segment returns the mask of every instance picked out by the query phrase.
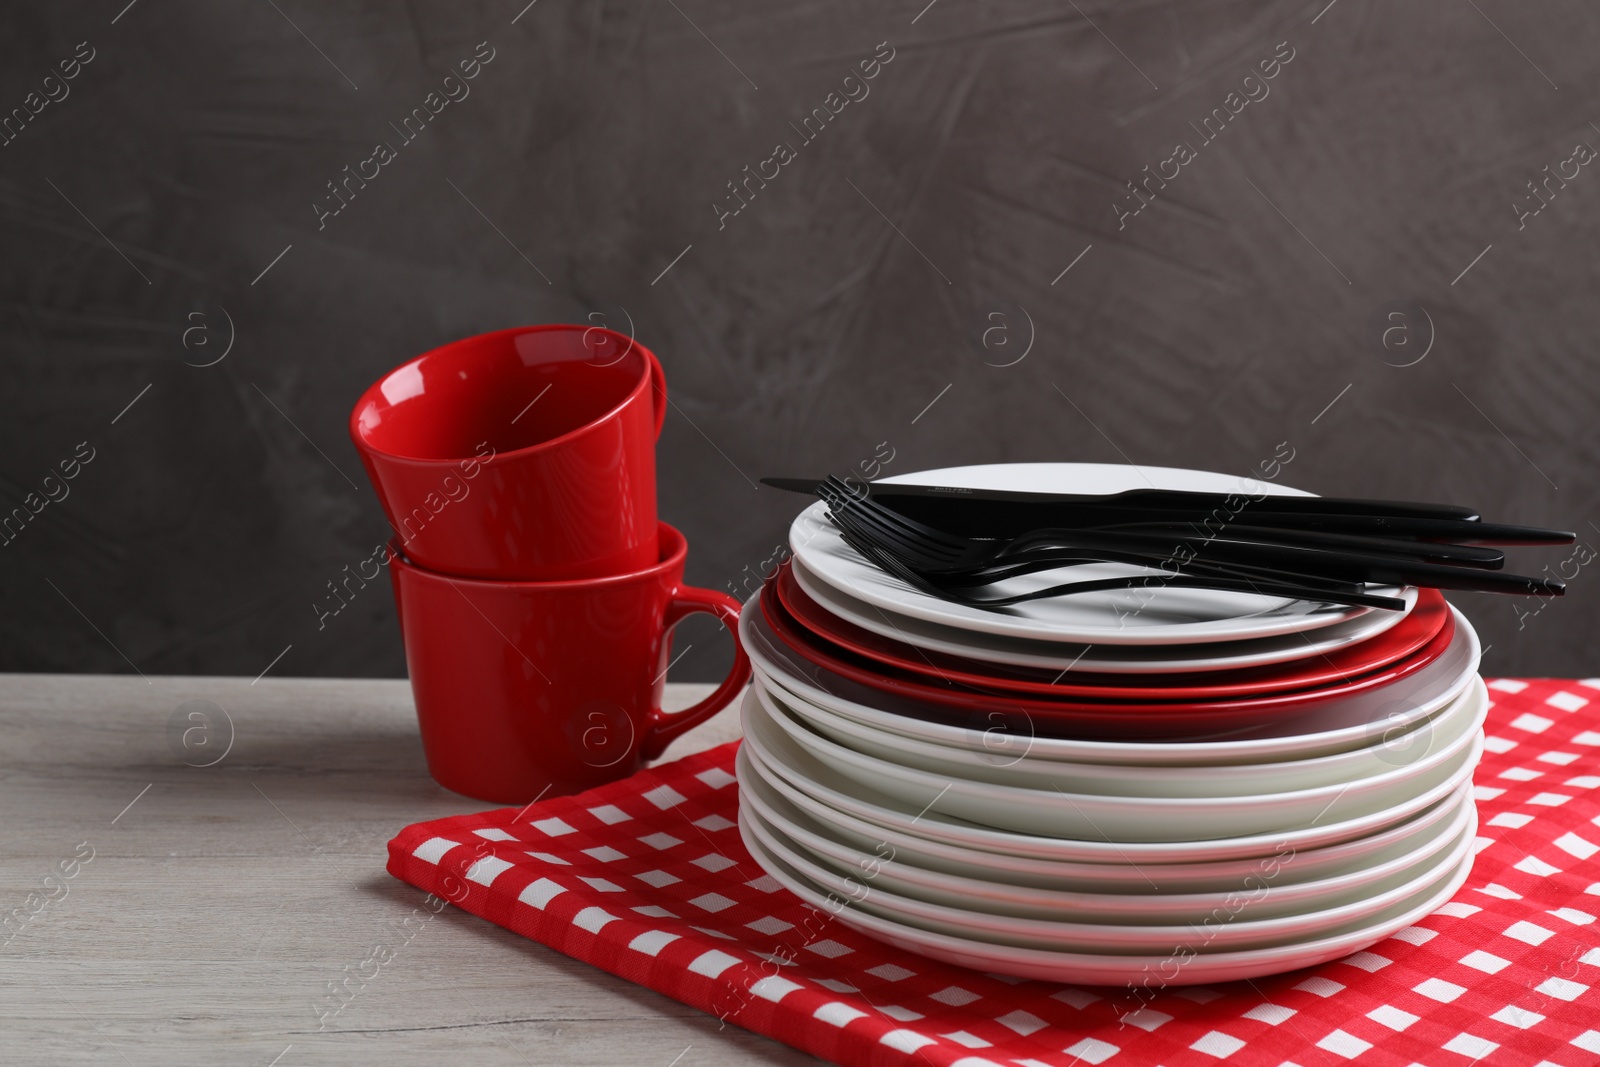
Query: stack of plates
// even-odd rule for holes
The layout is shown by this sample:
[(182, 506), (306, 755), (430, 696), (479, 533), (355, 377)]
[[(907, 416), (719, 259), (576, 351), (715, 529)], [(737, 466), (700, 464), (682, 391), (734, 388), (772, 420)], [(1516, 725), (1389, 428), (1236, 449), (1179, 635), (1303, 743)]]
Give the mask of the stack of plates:
[[(1386, 590), (1408, 604), (1400, 613), (1236, 593), (1158, 588), (1057, 598), (990, 613), (925, 596), (874, 567), (846, 546), (817, 503), (792, 525), (793, 557), (743, 610), (740, 633), (757, 675), (743, 706), (746, 741), (740, 752), (741, 832), (753, 856), (779, 883), (853, 927), (908, 950), (992, 972), (1079, 983), (1196, 983), (1258, 976), (1311, 965), (1357, 951), (1432, 912), (1459, 890), (1472, 864), (1476, 819), (1470, 791), (1488, 706), (1474, 630), (1435, 590)], [(1206, 472), (1084, 464), (1034, 464), (957, 468), (903, 476), (910, 483), (1100, 494), (1145, 486), (1220, 492), (1294, 492)], [(1107, 563), (1011, 579), (1006, 591), (1139, 571)]]

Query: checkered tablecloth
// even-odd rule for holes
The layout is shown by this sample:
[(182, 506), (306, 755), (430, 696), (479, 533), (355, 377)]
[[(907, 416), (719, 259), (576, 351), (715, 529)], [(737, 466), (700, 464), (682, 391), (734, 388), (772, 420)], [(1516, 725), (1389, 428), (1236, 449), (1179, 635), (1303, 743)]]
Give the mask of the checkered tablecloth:
[(1481, 823), (1477, 863), (1464, 889), (1440, 911), (1370, 948), (1330, 964), (1254, 982), (1170, 989), (1142, 1002), (1124, 989), (1065, 986), (978, 973), (890, 948), (801, 903), (761, 871), (740, 844), (732, 744), (655, 768), (580, 796), (412, 825), (390, 842), (389, 872), (485, 919), (729, 1021), (838, 1063), (1029, 1067), (1081, 1065), (1412, 1065), (1600, 1065), (1600, 962), (1600, 680), (1493, 680), (1487, 751), (1476, 779)]

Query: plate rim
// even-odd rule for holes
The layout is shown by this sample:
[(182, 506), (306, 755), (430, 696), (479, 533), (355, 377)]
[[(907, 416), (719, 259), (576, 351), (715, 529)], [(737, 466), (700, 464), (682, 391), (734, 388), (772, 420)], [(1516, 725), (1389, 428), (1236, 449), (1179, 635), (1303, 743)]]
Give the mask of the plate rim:
[[(1124, 764), (1140, 762), (1186, 764), (1207, 763), (1214, 759), (1234, 762), (1271, 760), (1277, 752), (1298, 750), (1300, 741), (1306, 750), (1341, 751), (1365, 735), (1370, 727), (1357, 724), (1328, 731), (1275, 737), (1204, 741), (1133, 742), (1090, 739), (1035, 738), (1035, 744), (1089, 761)], [(791, 695), (891, 732), (900, 732), (888, 723), (921, 722), (931, 730), (958, 729), (948, 724), (915, 719), (831, 693), (802, 677), (796, 677), (773, 662), (762, 645), (764, 638), (753, 630), (759, 610), (751, 611), (746, 607), (739, 618), (739, 637), (754, 669)], [(1457, 625), (1457, 636), (1468, 649), (1462, 669), (1436, 696), (1418, 703), (1418, 709), (1437, 703), (1427, 711), (1416, 711), (1416, 721), (1435, 714), (1464, 691), (1478, 671), (1482, 648), (1480, 639), (1465, 616), (1451, 604)], [(843, 705), (865, 712), (865, 719), (834, 706)], [(872, 718), (883, 718), (885, 723), (871, 723)]]
[[(773, 626), (767, 614), (768, 589), (764, 585), (741, 610), (740, 629), (748, 655), (752, 633), (783, 656), (850, 685), (926, 708), (930, 714), (1012, 714), (1043, 723), (1065, 723), (1081, 730), (1112, 728), (1185, 729), (1216, 732), (1218, 728), (1203, 721), (1232, 716), (1227, 729), (1234, 732), (1259, 729), (1270, 720), (1314, 714), (1330, 704), (1367, 697), (1421, 676), (1456, 648), (1457, 628), (1436, 633), (1425, 646), (1398, 663), (1331, 686), (1228, 700), (1055, 700), (1022, 694), (990, 694), (955, 688), (943, 689), (923, 679), (856, 664), (825, 650), (797, 651)], [(1461, 617), (1458, 611), (1452, 613), (1452, 624)]]
[[(1374, 612), (1334, 625), (1338, 628), (1371, 619), (1370, 627), (1342, 633), (1338, 639), (1325, 638), (1322, 645), (1307, 636), (1334, 630), (1335, 626), (1276, 637), (1167, 646), (1171, 650), (1215, 650), (1226, 646), (1255, 645), (1277, 641), (1286, 643), (1284, 649), (1270, 656), (1258, 652), (1258, 658), (1221, 660), (1216, 656), (1166, 660), (1137, 654), (1164, 646), (1115, 645), (1102, 646), (1040, 641), (1027, 638), (962, 631), (922, 619), (896, 615), (903, 622), (909, 623), (918, 631), (909, 635), (891, 623), (880, 623), (854, 607), (858, 603), (875, 608), (813, 576), (799, 557), (790, 556), (791, 572), (802, 590), (840, 618), (880, 636), (921, 648), (1006, 665), (1062, 670), (1080, 666), (1089, 672), (1163, 674), (1235, 669), (1285, 662), (1304, 656), (1333, 651), (1377, 635), (1399, 622), (1406, 612)], [(1000, 648), (998, 642), (1039, 645), (1039, 650)], [(1095, 649), (1124, 654), (1121, 659), (1094, 655)], [(1047, 652), (1048, 648), (1081, 649), (1076, 655)], [(1289, 637), (1307, 638), (1300, 646), (1287, 644)], [(951, 631), (949, 637), (922, 628)], [(1416, 588), (1405, 587), (1404, 596)]]
[[(1319, 771), (1336, 759), (1353, 763), (1364, 762), (1371, 752), (1388, 742), (1381, 739), (1377, 744), (1303, 758), (1244, 764), (1178, 765), (1160, 767), (1162, 773), (1169, 775), (1190, 772), (1189, 776), (1198, 777), (1226, 772), (1237, 775), (1248, 768), (1291, 774)], [(831, 739), (826, 730), (831, 727), (850, 736), (856, 732), (873, 733), (873, 729), (838, 713), (800, 701), (792, 701), (760, 680), (750, 687), (758, 702), (766, 706), (776, 702), (792, 715), (809, 721), (811, 728)], [(1447, 702), (1431, 716), (1411, 724), (1413, 729), (1427, 723), (1435, 727), (1441, 720), (1454, 715), (1465, 719), (1469, 715), (1481, 725), (1489, 708), (1486, 688), (1470, 683), (1458, 698)], [(1043, 775), (1053, 766), (1073, 768), (1069, 774), (1084, 774), (1083, 768), (1096, 768), (1091, 774), (1109, 775), (1151, 769), (1151, 765), (1096, 763), (1073, 760), (1031, 760), (1029, 765)], [(937, 751), (924, 753), (930, 759), (959, 765), (962, 757), (943, 755), (947, 753), (972, 754), (972, 747), (943, 745), (913, 737), (893, 738), (896, 745), (907, 743)], [(1030, 758), (1025, 750), (1007, 763), (993, 765), (1001, 768), (1010, 767)], [(838, 722), (848, 723), (846, 727), (836, 726)]]
[[(1468, 826), (1470, 805), (1460, 804), (1436, 823), (1417, 831), (1428, 839), (1411, 853), (1374, 862), (1354, 861), (1356, 865), (1339, 873), (1301, 882), (1284, 883), (1279, 889), (1313, 897), (1356, 889), (1406, 869), (1417, 853), (1441, 851)], [(741, 782), (741, 811), (747, 797), (752, 810), (780, 833), (815, 856), (821, 850), (796, 835), (819, 839), (845, 856), (870, 858), (869, 854), (847, 841), (835, 840), (836, 829), (796, 808), (798, 815), (823, 827), (820, 831), (795, 822), (789, 814), (773, 807), (772, 799), (761, 795), (759, 789), (773, 789), (769, 782), (761, 779), (747, 787)], [(972, 893), (984, 886), (1067, 897), (1096, 898), (1088, 907), (1115, 900), (1127, 900), (1128, 893), (1102, 890), (1068, 890), (1018, 884), (975, 874), (957, 874), (898, 860), (898, 855), (884, 863), (916, 871), (930, 879), (947, 878), (970, 884)], [(1210, 890), (1164, 891), (1137, 895), (1136, 899), (1172, 901), (1171, 906), (1193, 907), (1201, 911), (1220, 903), (1237, 889), (1214, 889)], [(793, 804), (779, 794), (775, 799), (794, 809)], [(948, 892), (967, 890), (967, 885), (959, 885)], [(1062, 908), (1073, 906), (1065, 899), (1059, 903)], [(847, 860), (827, 857), (833, 862), (844, 864)], [(1055, 902), (1046, 901), (1036, 907), (1052, 906)]]
[[(1340, 843), (1393, 826), (1442, 800), (1471, 778), (1482, 753), (1482, 738), (1476, 743), (1476, 754), (1442, 783), (1379, 812), (1370, 813), (1318, 828), (1188, 842), (1098, 842), (1048, 838), (1023, 832), (1003, 830), (941, 816), (961, 845), (978, 851), (1012, 853), (1040, 858), (1066, 859), (1065, 853), (1112, 856), (1127, 863), (1140, 856), (1150, 862), (1190, 862), (1264, 855), (1282, 846), (1311, 848)], [(789, 779), (792, 786), (829, 807), (850, 814), (845, 808), (817, 795), (818, 790), (836, 794), (863, 810), (880, 809), (899, 814), (873, 800), (864, 800), (845, 791), (805, 779), (811, 788)], [(749, 744), (756, 763), (784, 777), (782, 763), (765, 754), (761, 739), (746, 733), (742, 746)], [(862, 822), (876, 826), (880, 820), (876, 816), (860, 815)], [(916, 837), (929, 837), (926, 832), (900, 828)], [(930, 820), (929, 827), (940, 828), (941, 820)], [(857, 790), (865, 787), (846, 779)]]
[[(922, 849), (939, 855), (953, 863), (986, 862), (1009, 861), (1048, 868), (1063, 867), (1083, 868), (1098, 871), (1119, 866), (1100, 859), (1045, 857), (984, 849), (971, 845), (926, 837), (902, 830), (875, 824), (865, 824), (875, 833), (891, 835), (902, 842), (901, 848)], [(1473, 804), (1470, 776), (1453, 791), (1398, 822), (1367, 835), (1297, 850), (1297, 855), (1368, 846), (1376, 839), (1404, 831), (1421, 832), (1414, 822), (1450, 818), (1445, 812), (1451, 807)], [(747, 764), (762, 782), (792, 804), (809, 813), (808, 803), (840, 819), (852, 819), (850, 815), (770, 772), (764, 776), (758, 773), (762, 765), (759, 757), (741, 748), (736, 756), (736, 769)], [(1260, 859), (1260, 852), (1240, 856), (1160, 862), (1145, 865), (1169, 869), (1220, 866)], [(1052, 878), (1060, 876), (1053, 869), (1043, 873)], [(790, 792), (803, 799), (791, 800)], [(824, 821), (822, 816), (812, 815), (819, 821)]]
[[(1407, 882), (1378, 894), (1331, 907), (1269, 918), (1234, 920), (1219, 928), (1238, 940), (1266, 937), (1295, 937), (1297, 922), (1311, 928), (1302, 932), (1309, 935), (1319, 928), (1338, 927), (1388, 910), (1417, 895), (1430, 886), (1442, 883), (1471, 852), (1478, 823), (1474, 812), (1469, 810), (1466, 823), (1448, 838), (1448, 850)], [(966, 915), (978, 920), (989, 918), (1001, 925), (1008, 921), (1029, 926), (1029, 932), (1010, 936), (1055, 936), (1069, 939), (1072, 933), (1047, 931), (1046, 927), (1082, 927), (1087, 937), (1094, 928), (1148, 939), (1155, 943), (1171, 943), (1194, 931), (1194, 924), (1124, 924), (1030, 919), (1012, 916), (986, 916), (983, 912), (923, 901), (889, 890), (868, 894), (890, 898), (893, 904), (887, 910), (897, 910), (901, 901), (909, 905), (906, 911), (950, 912), (952, 917), (922, 916), (923, 921), (959, 923)], [(811, 882), (820, 884), (822, 880), (800, 867), (800, 863), (820, 869), (824, 874), (843, 882), (847, 877), (831, 873), (797, 850), (793, 850), (800, 862), (787, 861)], [(1374, 908), (1373, 901), (1392, 898)], [(740, 818), (745, 820), (749, 814), (741, 807)], [(1328, 917), (1341, 911), (1347, 914), (1338, 918)], [(756, 830), (772, 830), (757, 824)]]
[[(1188, 705), (1232, 707), (1244, 702), (1294, 706), (1296, 696), (1306, 700), (1342, 693), (1346, 689), (1359, 686), (1372, 677), (1411, 663), (1448, 629), (1453, 637), (1455, 622), (1441, 593), (1429, 599), (1429, 611), (1438, 605), (1439, 622), (1427, 637), (1404, 653), (1317, 681), (1285, 685), (1263, 690), (1236, 689), (1219, 683), (1204, 688), (1214, 691), (1197, 697), (1180, 686), (1138, 685), (1092, 687), (1096, 693), (1075, 693), (1072, 687), (1019, 680), (1012, 687), (960, 669), (927, 671), (891, 662), (843, 643), (814, 629), (792, 612), (782, 592), (786, 567), (764, 584), (758, 605), (771, 632), (798, 656), (809, 660), (808, 651), (795, 646), (786, 630), (798, 631), (798, 640), (821, 643), (820, 653), (858, 673), (881, 673), (887, 685), (939, 694), (926, 699), (936, 703), (952, 703), (969, 691), (975, 700), (1015, 701), (1021, 704), (1086, 702), (1142, 707), (1169, 704), (1175, 709)], [(1404, 678), (1428, 665), (1426, 661), (1413, 665)], [(950, 682), (950, 689), (940, 688), (934, 674)], [(848, 679), (850, 675), (827, 664), (819, 664)], [(1382, 634), (1351, 646), (1358, 648), (1380, 638)], [(1413, 609), (1400, 622), (1420, 616)], [(1412, 608), (1424, 601), (1420, 590)], [(1449, 647), (1448, 639), (1439, 649), (1440, 656)], [(873, 687), (859, 677), (850, 680)], [(1302, 661), (1316, 660), (1317, 655), (1307, 655)], [(858, 666), (852, 658), (868, 661)], [(1328, 652), (1320, 657), (1330, 663)]]
[[(1474, 723), (1444, 745), (1419, 760), (1349, 782), (1302, 789), (1253, 794), (1180, 798), (1074, 793), (968, 780), (952, 781), (946, 789), (969, 786), (979, 787), (976, 791), (962, 789), (968, 796), (995, 804), (1030, 801), (1058, 794), (1073, 806), (1099, 803), (1103, 807), (1126, 807), (1132, 814), (1146, 808), (1192, 807), (1205, 810), (1216, 809), (1219, 820), (1227, 807), (1259, 808), (1282, 804), (1321, 801), (1331, 793), (1334, 800), (1372, 790), (1385, 790), (1455, 760), (1474, 745), (1488, 711), (1486, 703), (1475, 712)], [(814, 735), (821, 746), (838, 751), (837, 758), (857, 761), (863, 774), (900, 772), (937, 779), (938, 775), (855, 750), (820, 735)], [(795, 735), (814, 732), (801, 723), (795, 723), (787, 714), (771, 712), (760, 698), (760, 693), (753, 690), (762, 720), (779, 720), (773, 723), (790, 742), (823, 763), (827, 762)], [(991, 797), (978, 797), (981, 792), (994, 790)], [(930, 810), (940, 810), (930, 802)]]
[[(993, 677), (982, 673), (986, 668), (1046, 674), (1057, 668), (1015, 664), (1001, 664), (961, 653), (923, 646), (864, 627), (811, 594), (802, 581), (792, 559), (784, 562), (768, 581), (786, 613), (803, 629), (831, 645), (890, 667), (925, 675), (961, 676), (962, 684), (1021, 692), (1069, 694), (1075, 689), (1121, 694), (1146, 691), (1172, 692), (1224, 688), (1224, 680), (1212, 680), (1246, 671), (1265, 672), (1275, 669), (1286, 674), (1291, 665), (1348, 654), (1386, 638), (1392, 642), (1395, 631), (1432, 613), (1440, 617), (1429, 638), (1448, 622), (1447, 602), (1439, 590), (1411, 588), (1415, 596), (1409, 611), (1380, 613), (1395, 616), (1390, 624), (1356, 636), (1342, 637), (1336, 646), (1320, 648), (1308, 642), (1295, 654), (1287, 654), (1273, 662), (1187, 671), (1158, 671), (1099, 669), (1081, 666), (1082, 655), (1051, 682), (1022, 677)], [(871, 641), (853, 634), (825, 631), (795, 610), (797, 601), (807, 610), (892, 647), (871, 651)], [(916, 666), (911, 653), (920, 653), (955, 660), (957, 664)], [(1375, 670), (1404, 658), (1407, 653), (1346, 671), (1346, 675)], [(1319, 684), (1299, 682), (1249, 690), (1263, 694)], [(1122, 679), (1112, 684), (1100, 684), (1099, 679)], [(1173, 676), (1183, 676), (1183, 684), (1174, 684)], [(1426, 645), (1426, 637), (1410, 651)]]
[[(836, 912), (846, 924), (876, 941), (973, 969), (982, 966), (1008, 974), (1022, 974), (1014, 968), (1019, 962), (1030, 972), (1022, 976), (1072, 984), (1110, 986), (1169, 962), (1173, 956), (1078, 953), (999, 946), (910, 927), (857, 912), (848, 919)], [(1425, 898), (1419, 905), (1371, 927), (1305, 943), (1218, 953), (1198, 953), (1167, 985), (1188, 985), (1281, 973), (1337, 959), (1375, 943), (1436, 911), (1456, 895), (1469, 877), (1476, 857), (1469, 852), (1467, 857), (1439, 891)], [(795, 888), (787, 872), (772, 874), (759, 856), (746, 845), (757, 865), (805, 903), (827, 902), (827, 897), (808, 887)], [(1069, 966), (1117, 976), (1105, 981), (1062, 974)], [(986, 958), (992, 962), (977, 964), (970, 960)]]

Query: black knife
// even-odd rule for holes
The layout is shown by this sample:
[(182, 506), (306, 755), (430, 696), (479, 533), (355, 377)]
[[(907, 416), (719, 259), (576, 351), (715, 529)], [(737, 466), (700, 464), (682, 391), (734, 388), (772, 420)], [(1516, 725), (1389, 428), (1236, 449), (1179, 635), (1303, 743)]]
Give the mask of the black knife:
[[(882, 502), (909, 500), (960, 500), (987, 503), (1025, 504), (1038, 506), (1079, 505), (1169, 509), (1180, 508), (1202, 511), (1214, 509), (1236, 510), (1246, 498), (1243, 494), (1138, 488), (1111, 494), (1069, 494), (878, 482), (851, 481)], [(1270, 511), (1321, 514), (1355, 514), (1472, 521), (1480, 518), (1478, 511), (1464, 506), (1390, 501), (1272, 494)], [(764, 485), (815, 496), (821, 479), (762, 478)]]

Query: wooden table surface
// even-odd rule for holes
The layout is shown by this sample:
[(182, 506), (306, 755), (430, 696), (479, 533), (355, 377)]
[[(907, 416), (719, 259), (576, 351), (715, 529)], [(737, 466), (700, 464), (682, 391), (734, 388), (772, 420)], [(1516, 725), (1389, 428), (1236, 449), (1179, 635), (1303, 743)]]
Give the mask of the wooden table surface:
[[(403, 681), (0, 675), (0, 916), (8, 916), (0, 939), (0, 1062), (11, 1064), (246, 1065), (292, 1067), (314, 1064), (579, 1064), (671, 1067), (819, 1061), (577, 961), (450, 907), (413, 932), (400, 926), (425, 895), (385, 873), (386, 842), (408, 823), (491, 807), (437, 787), (425, 771), (408, 685)], [(323, 1030), (317, 1012), (333, 982), (356, 970), (379, 945), (395, 954)], [(676, 743), (668, 759), (738, 736), (731, 708)], [(684, 707), (710, 687), (669, 685), (669, 708)]]

